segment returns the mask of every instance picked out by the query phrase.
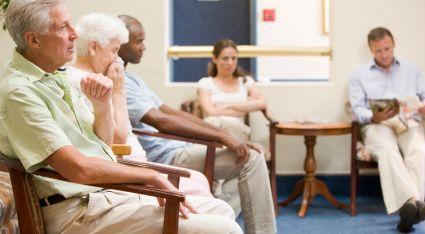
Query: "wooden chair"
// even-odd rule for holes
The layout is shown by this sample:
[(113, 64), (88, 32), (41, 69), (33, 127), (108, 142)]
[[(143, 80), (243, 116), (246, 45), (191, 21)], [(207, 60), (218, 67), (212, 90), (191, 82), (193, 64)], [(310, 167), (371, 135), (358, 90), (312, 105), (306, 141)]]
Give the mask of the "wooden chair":
[(210, 188), (210, 189), (212, 193), (213, 185), (214, 171), (214, 167), (216, 148), (221, 148), (224, 146), (220, 143), (219, 143), (211, 141), (199, 140), (197, 139), (184, 137), (168, 134), (157, 132), (151, 132), (134, 129), (133, 128), (133, 133), (137, 135), (144, 136), (149, 136), (158, 137), (166, 139), (182, 141), (196, 144), (205, 145), (207, 148), (205, 164), (204, 169), (204, 174), (206, 177), (208, 181)]
[[(32, 175), (26, 172), (21, 163), (17, 160), (12, 159), (0, 153), (0, 165), (7, 167), (10, 175), (18, 217), (20, 233), (30, 233), (40, 234), (45, 233), (43, 220), (37, 196), (32, 181)], [(130, 192), (163, 198), (166, 200), (163, 229), (163, 234), (174, 234), (178, 232), (179, 204), (185, 200), (184, 194), (178, 192), (174, 192), (157, 189), (153, 187), (139, 184), (96, 184), (97, 187), (102, 187), (108, 189), (112, 189)], [(132, 166), (150, 168), (169, 175), (173, 184), (178, 185), (179, 177), (190, 177), (190, 173), (185, 170), (173, 168), (155, 164), (148, 164), (126, 160), (118, 159), (120, 163), (126, 164)], [(63, 176), (54, 171), (43, 168), (31, 174), (44, 176), (55, 179), (67, 181)]]
[[(222, 144), (215, 142), (195, 139), (167, 134), (161, 133), (157, 133), (149, 132), (138, 130), (132, 130), (137, 135), (145, 135), (164, 138), (167, 139), (176, 140), (205, 145), (207, 149), (205, 164), (204, 169), (204, 174), (206, 177), (210, 186), (211, 192), (213, 192), (214, 168), (215, 156), (216, 148), (221, 148), (224, 146)], [(266, 160), (266, 163), (269, 170), (269, 177), (273, 199), (275, 211), (276, 215), (279, 211), (277, 204), (276, 172), (276, 163), (275, 156), (271, 155), (270, 159)], [(181, 109), (186, 112), (191, 113), (198, 117), (202, 118), (202, 114), (200, 110), (199, 104), (197, 100), (190, 100), (185, 102), (181, 105)], [(273, 119), (269, 116), (265, 110), (262, 112), (264, 116), (269, 122), (269, 126), (275, 126), (278, 122)], [(245, 121), (249, 122), (248, 115)]]
[(350, 212), (351, 216), (356, 216), (356, 199), (357, 191), (359, 176), (359, 169), (366, 169), (377, 168), (377, 163), (373, 161), (362, 161), (357, 158), (357, 141), (361, 141), (360, 128), (358, 121), (352, 121), (352, 127), (351, 132), (352, 130), (351, 151), (351, 162), (350, 185)]
[[(272, 193), (276, 204), (277, 195), (276, 188), (276, 162), (275, 155), (271, 155), (269, 156), (271, 157), (266, 159), (267, 166), (269, 170), (269, 177), (271, 185)], [(181, 110), (192, 114), (200, 118), (203, 118), (202, 111), (199, 102), (195, 99), (191, 100), (189, 100), (182, 103), (181, 106)], [(272, 118), (267, 114), (266, 110), (262, 110), (262, 113), (264, 117), (269, 123), (269, 127), (275, 126), (279, 122)], [(250, 121), (249, 120), (249, 115), (245, 115), (245, 124), (249, 126)], [(278, 210), (276, 205), (276, 211)]]

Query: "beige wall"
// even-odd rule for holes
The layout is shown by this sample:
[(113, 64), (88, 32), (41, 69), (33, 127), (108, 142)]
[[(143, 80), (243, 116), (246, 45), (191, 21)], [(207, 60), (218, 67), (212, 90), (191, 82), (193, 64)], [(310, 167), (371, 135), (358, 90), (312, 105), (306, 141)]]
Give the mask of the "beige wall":
[[(348, 120), (343, 110), (343, 105), (347, 98), (347, 84), (350, 73), (358, 66), (370, 58), (365, 39), (367, 32), (373, 27), (380, 25), (390, 28), (395, 35), (397, 44), (396, 55), (418, 65), (425, 72), (425, 56), (423, 44), (425, 40), (425, 28), (423, 24), (425, 20), (425, 1), (421, 0), (352, 0), (334, 0), (332, 12), (333, 22), (331, 41), (334, 55), (331, 65), (331, 77), (330, 82), (321, 84), (278, 84), (259, 87), (267, 99), (275, 119), (286, 120), (309, 116), (317, 116), (323, 118), (337, 120)], [(117, 14), (122, 13), (134, 15), (143, 21), (147, 32), (146, 44), (148, 48), (145, 54), (142, 64), (137, 66), (130, 66), (130, 70), (141, 75), (145, 80), (166, 102), (172, 106), (178, 107), (181, 102), (195, 96), (195, 87), (186, 85), (180, 86), (166, 84), (168, 73), (168, 63), (165, 56), (166, 46), (168, 42), (168, 0), (123, 0), (119, 1), (103, 0), (71, 0), (67, 2), (75, 22), (83, 14), (94, 11)], [(318, 164), (318, 172), (324, 174), (349, 173), (349, 136), (341, 137), (319, 137), (316, 147), (316, 152)], [(280, 174), (301, 173), (305, 151), (302, 138), (294, 137), (280, 136), (277, 141), (278, 163), (277, 169)], [(13, 45), (6, 32), (0, 32), (0, 62), (5, 63), (10, 56)], [(254, 124), (253, 129), (256, 139), (263, 142), (267, 141), (267, 130), (264, 126), (265, 122), (255, 113), (253, 117)]]

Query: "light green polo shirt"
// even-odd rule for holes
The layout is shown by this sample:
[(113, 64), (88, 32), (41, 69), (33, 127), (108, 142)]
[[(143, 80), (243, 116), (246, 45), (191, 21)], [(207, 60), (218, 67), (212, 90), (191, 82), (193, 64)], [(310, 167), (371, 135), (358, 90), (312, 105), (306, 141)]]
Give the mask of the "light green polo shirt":
[[(53, 73), (47, 73), (14, 50), (12, 61), (7, 65), (5, 73), (0, 80), (0, 151), (9, 157), (19, 159), (27, 171), (31, 173), (40, 168), (47, 166), (44, 160), (60, 148), (72, 145), (84, 155), (117, 162), (110, 148), (94, 134), (92, 126), (94, 119), (92, 113), (85, 105), (83, 99), (71, 86), (66, 77), (66, 73), (58, 70)], [(66, 197), (79, 196), (100, 190), (100, 188), (61, 181), (38, 176), (34, 176), (34, 182), (37, 194), (41, 198), (55, 194), (61, 194)]]

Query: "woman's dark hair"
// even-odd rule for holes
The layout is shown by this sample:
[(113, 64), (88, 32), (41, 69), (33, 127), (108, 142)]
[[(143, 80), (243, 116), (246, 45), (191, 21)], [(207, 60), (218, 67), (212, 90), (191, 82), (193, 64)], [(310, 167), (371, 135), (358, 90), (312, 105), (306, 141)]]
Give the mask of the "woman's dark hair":
[[(229, 39), (223, 39), (218, 41), (214, 44), (214, 48), (212, 53), (215, 58), (218, 58), (221, 52), (225, 49), (229, 47), (230, 47), (238, 51), (236, 43)], [(217, 66), (214, 62), (210, 61), (208, 65), (208, 76), (215, 77), (218, 73)], [(247, 73), (242, 67), (239, 66), (238, 65), (233, 74), (233, 77), (237, 78), (240, 77), (244, 77), (244, 80)]]

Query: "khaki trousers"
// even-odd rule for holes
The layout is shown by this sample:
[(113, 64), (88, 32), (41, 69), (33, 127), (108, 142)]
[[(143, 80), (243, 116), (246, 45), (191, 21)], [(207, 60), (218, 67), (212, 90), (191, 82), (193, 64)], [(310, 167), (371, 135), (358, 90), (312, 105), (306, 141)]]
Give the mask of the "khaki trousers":
[[(206, 122), (220, 129), (237, 138), (245, 141), (250, 139), (250, 127), (241, 122), (239, 118), (234, 117), (222, 116), (212, 116), (202, 119)], [(237, 218), (241, 211), (241, 206), (238, 188), (238, 180), (239, 179), (235, 178), (230, 180), (226, 180), (222, 179), (214, 181), (214, 197), (221, 199), (227, 202), (233, 209)]]
[(380, 177), (382, 191), (387, 212), (390, 214), (395, 212), (400, 209), (403, 204), (409, 199), (413, 197), (422, 201), (424, 200), (425, 180), (425, 147), (424, 130), (422, 126), (416, 126), (399, 135), (394, 132), (391, 127), (381, 124), (369, 124), (362, 129), (362, 133), (366, 149), (370, 151), (373, 156), (374, 160), (378, 162)]
[[(113, 234), (118, 233), (153, 233), (158, 234), (162, 233), (164, 208), (158, 206), (157, 198), (148, 196), (113, 190), (104, 190), (96, 193), (90, 193), (85, 199), (80, 197), (67, 199), (66, 201), (42, 208), (42, 212), (47, 233), (62, 233), (66, 234), (81, 233), (109, 233)], [(220, 233), (242, 233), (239, 226), (234, 220), (234, 215), (232, 210), (229, 205), (219, 199), (189, 196), (185, 198), (198, 210), (199, 214), (190, 214), (189, 219), (180, 218), (179, 223), (179, 233), (209, 233), (213, 234)]]
[[(273, 204), (268, 175), (268, 171), (263, 154), (250, 149), (250, 156), (248, 161), (244, 164), (236, 164), (235, 160), (235, 156), (233, 152), (227, 149), (217, 149), (215, 160), (215, 164), (214, 173), (215, 179), (221, 179), (230, 180), (238, 177), (238, 185), (245, 228), (245, 233), (259, 233), (263, 234), (272, 233), (276, 233), (276, 228)], [(206, 152), (206, 146), (196, 144), (189, 147), (187, 147), (176, 153), (172, 162), (173, 165), (192, 169), (203, 172)]]

